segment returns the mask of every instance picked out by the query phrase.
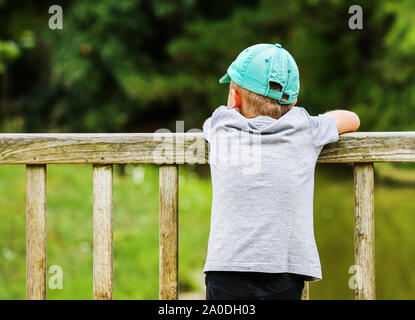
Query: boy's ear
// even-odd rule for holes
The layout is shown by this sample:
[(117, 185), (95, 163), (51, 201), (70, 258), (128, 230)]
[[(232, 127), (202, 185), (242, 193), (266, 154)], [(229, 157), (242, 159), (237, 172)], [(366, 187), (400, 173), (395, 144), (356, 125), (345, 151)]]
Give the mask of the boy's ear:
[(235, 89), (231, 89), (231, 95), (233, 100), (233, 104), (232, 107), (234, 108), (238, 108), (240, 107), (242, 103), (242, 99), (240, 95)]

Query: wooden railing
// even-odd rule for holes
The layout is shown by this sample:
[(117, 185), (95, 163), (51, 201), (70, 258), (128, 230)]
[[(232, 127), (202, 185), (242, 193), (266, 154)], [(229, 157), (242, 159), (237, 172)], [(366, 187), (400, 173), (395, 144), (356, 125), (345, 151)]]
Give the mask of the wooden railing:
[[(191, 163), (208, 164), (208, 146), (201, 133), (155, 134), (141, 134), (0, 134), (0, 164), (25, 164), (27, 173), (26, 184), (26, 293), (27, 299), (46, 299), (46, 164), (92, 164), (94, 201), (93, 208), (94, 240), (93, 251), (93, 299), (113, 299), (113, 221), (112, 186), (113, 164), (130, 163), (150, 163), (159, 165), (160, 192), (159, 241), (160, 252), (159, 267), (159, 299), (178, 299), (178, 164)], [(355, 291), (355, 299), (375, 299), (375, 289), (374, 196), (374, 162), (415, 162), (415, 132), (360, 132), (342, 134), (338, 142), (326, 145), (317, 160), (324, 163), (354, 163), (355, 209), (355, 260), (360, 272), (360, 282)], [(303, 299), (308, 299), (308, 283), (304, 289)]]

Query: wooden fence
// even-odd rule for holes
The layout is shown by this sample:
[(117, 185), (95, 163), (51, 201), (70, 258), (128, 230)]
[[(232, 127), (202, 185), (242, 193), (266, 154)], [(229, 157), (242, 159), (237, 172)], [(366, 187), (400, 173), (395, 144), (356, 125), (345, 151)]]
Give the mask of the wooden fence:
[[(150, 163), (159, 165), (159, 196), (160, 200), (159, 221), (159, 299), (177, 299), (178, 295), (178, 165), (186, 163), (208, 164), (208, 146), (201, 133), (150, 134), (0, 134), (0, 164), (26, 164), (26, 184), (26, 299), (46, 299), (46, 164), (92, 164), (94, 201), (93, 206), (93, 295), (94, 299), (113, 299), (113, 215), (112, 188), (113, 164), (130, 163)], [(374, 215), (374, 162), (415, 162), (415, 132), (360, 132), (342, 134), (338, 142), (326, 145), (317, 160), (324, 163), (354, 163), (355, 209), (355, 262), (359, 267), (361, 284), (355, 290), (355, 299), (375, 299), (375, 247), (374, 236), (375, 232)], [(309, 288), (306, 284), (302, 299), (308, 299)]]

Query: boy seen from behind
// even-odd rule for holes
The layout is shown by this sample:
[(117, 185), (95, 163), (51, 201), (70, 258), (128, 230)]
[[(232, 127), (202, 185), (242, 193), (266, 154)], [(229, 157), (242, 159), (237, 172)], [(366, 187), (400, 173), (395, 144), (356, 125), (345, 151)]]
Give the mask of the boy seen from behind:
[(321, 266), (314, 237), (313, 213), (314, 172), (318, 157), (324, 145), (337, 141), (341, 133), (357, 130), (360, 124), (359, 117), (354, 113), (343, 109), (312, 116), (302, 107), (295, 106), (300, 89), (299, 72), (295, 61), (288, 51), (277, 44), (257, 44), (242, 51), (229, 67), (225, 76), (220, 79), (220, 83), (229, 83), (229, 92), (227, 106), (219, 106), (203, 125), (204, 138), (209, 142), (213, 197), (207, 259), (204, 267), (207, 299), (300, 299), (305, 281), (322, 280)]

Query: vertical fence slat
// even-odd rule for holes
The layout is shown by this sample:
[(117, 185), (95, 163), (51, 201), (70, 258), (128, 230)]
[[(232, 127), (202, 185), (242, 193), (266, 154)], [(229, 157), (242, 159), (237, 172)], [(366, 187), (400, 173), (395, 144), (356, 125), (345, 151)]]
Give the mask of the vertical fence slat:
[(93, 167), (93, 192), (94, 196), (93, 211), (93, 296), (95, 300), (108, 300), (113, 298), (113, 194), (112, 190), (113, 186), (113, 168), (112, 164), (95, 164)]
[(310, 291), (309, 286), (309, 282), (307, 281), (304, 282), (304, 287), (302, 293), (301, 300), (308, 300), (310, 299), (309, 295)]
[(29, 300), (42, 300), (46, 299), (46, 165), (27, 165), (26, 168), (26, 298)]
[(374, 209), (374, 167), (373, 163), (354, 163), (354, 170), (355, 204), (355, 263), (357, 267), (358, 282), (355, 291), (355, 298), (358, 300), (371, 300), (376, 299), (375, 282), (375, 232)]
[(178, 165), (162, 165), (159, 169), (159, 231), (159, 298), (162, 300), (176, 300), (178, 297)]

